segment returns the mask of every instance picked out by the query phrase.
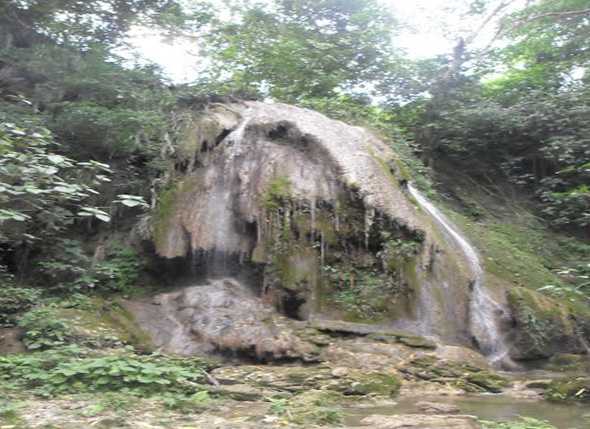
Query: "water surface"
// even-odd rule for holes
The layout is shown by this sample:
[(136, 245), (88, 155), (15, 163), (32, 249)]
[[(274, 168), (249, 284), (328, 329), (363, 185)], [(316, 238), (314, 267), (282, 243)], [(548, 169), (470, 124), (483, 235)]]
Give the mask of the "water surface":
[(396, 404), (384, 406), (365, 408), (353, 408), (348, 411), (346, 421), (349, 426), (359, 425), (362, 418), (370, 415), (420, 414), (424, 414), (416, 406), (417, 402), (424, 401), (439, 403), (453, 404), (460, 408), (462, 414), (474, 415), (483, 420), (504, 421), (514, 420), (521, 416), (534, 418), (547, 421), (559, 429), (590, 429), (590, 406), (581, 404), (567, 405), (531, 400), (517, 399), (500, 395), (480, 395), (476, 396), (452, 397), (411, 397), (401, 398)]

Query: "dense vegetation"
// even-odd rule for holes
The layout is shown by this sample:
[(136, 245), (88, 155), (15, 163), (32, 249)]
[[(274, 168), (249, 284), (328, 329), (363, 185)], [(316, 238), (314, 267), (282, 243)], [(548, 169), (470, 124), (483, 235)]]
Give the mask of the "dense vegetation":
[[(586, 0), (535, 0), (516, 6), (514, 1), (486, 0), (456, 1), (471, 27), (453, 35), (456, 45), (452, 53), (417, 60), (402, 49), (398, 34), (404, 24), (377, 0), (282, 0), (254, 1), (106, 0), (98, 2), (55, 0), (6, 0), (0, 3), (0, 324), (25, 329), (24, 344), (35, 354), (0, 358), (0, 378), (47, 396), (108, 389), (133, 395), (162, 395), (164, 385), (176, 385), (168, 402), (209, 400), (199, 386), (208, 367), (205, 363), (181, 361), (128, 349), (113, 357), (92, 350), (113, 345), (106, 340), (81, 341), (59, 314), (65, 308), (75, 308), (90, 299), (132, 294), (144, 270), (143, 256), (121, 239), (154, 209), (157, 192), (165, 190), (172, 172), (166, 157), (178, 149), (184, 110), (224, 98), (270, 99), (316, 109), (332, 117), (367, 127), (394, 145), (409, 179), (463, 211), (455, 219), (465, 223), (475, 236), (480, 230), (470, 222), (489, 219), (489, 228), (481, 242), (501, 267), (511, 269), (515, 255), (541, 253), (530, 266), (544, 270), (535, 286), (547, 294), (587, 304), (590, 299), (590, 261), (587, 256), (590, 233), (590, 2)], [(129, 36), (136, 29), (148, 28), (166, 40), (198, 45), (200, 72), (188, 83), (171, 82), (161, 67), (133, 56)], [(467, 181), (497, 204), (510, 194), (511, 203), (534, 213), (531, 229), (497, 227), (492, 220), (497, 214), (489, 204), (472, 204), (459, 189)], [(367, 288), (347, 289), (337, 299), (355, 311), (368, 312), (363, 293), (371, 288), (372, 278), (359, 279)], [(543, 424), (525, 421), (511, 426), (492, 424), (488, 427), (548, 427)], [(498, 242), (507, 249), (520, 247), (508, 256), (493, 253)], [(485, 44), (475, 42), (484, 27), (493, 38)], [(519, 266), (511, 274), (518, 277), (528, 267)], [(552, 282), (558, 277), (544, 276), (551, 269), (564, 281)], [(68, 380), (83, 378), (83, 387)], [(555, 242), (540, 250), (548, 238)]]
[[(229, 9), (212, 3), (194, 2), (183, 6), (173, 1), (112, 1), (100, 5), (63, 2), (11, 1), (2, 4), (0, 41), (1, 155), (0, 217), (3, 276), (24, 278), (32, 272), (32, 263), (40, 266), (56, 286), (97, 283), (55, 262), (73, 255), (67, 231), (84, 230), (86, 234), (98, 234), (104, 223), (137, 214), (153, 195), (145, 190), (165, 186), (167, 171), (161, 156), (174, 150), (180, 110), (212, 95), (270, 98), (317, 109), (332, 116), (371, 127), (392, 140), (420, 184), (429, 173), (441, 178), (448, 170), (458, 170), (491, 190), (514, 185), (522, 200), (533, 205), (549, 227), (587, 239), (590, 214), (588, 119), (590, 115), (588, 79), (588, 13), (583, 0), (539, 1), (511, 10), (505, 2), (479, 1), (464, 5), (472, 22), (496, 23), (495, 40), (483, 49), (472, 42), (481, 28), (475, 27), (462, 34), (452, 54), (424, 60), (412, 60), (397, 44), (398, 21), (376, 0), (327, 0), (319, 2), (275, 0), (270, 7), (265, 3), (232, 3)], [(191, 84), (171, 85), (157, 65), (131, 62), (123, 53), (130, 29), (150, 26), (164, 37), (197, 43), (207, 64)], [(48, 238), (55, 256), (44, 261)], [(572, 270), (584, 277), (584, 260)], [(91, 261), (78, 263), (82, 271), (95, 264)], [(100, 277), (101, 266), (93, 272)], [(423, 165), (414, 160), (417, 153)]]

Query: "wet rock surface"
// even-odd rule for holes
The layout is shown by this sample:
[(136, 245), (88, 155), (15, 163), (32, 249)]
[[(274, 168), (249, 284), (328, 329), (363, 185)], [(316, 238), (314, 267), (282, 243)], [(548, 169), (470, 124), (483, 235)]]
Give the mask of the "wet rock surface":
[(429, 349), (433, 350), (437, 348), (436, 343), (429, 339), (399, 330), (389, 328), (384, 326), (356, 323), (334, 320), (327, 320), (317, 319), (310, 322), (309, 326), (319, 331), (337, 335), (343, 335), (366, 337), (371, 341), (393, 344), (398, 343), (411, 347)]
[(433, 356), (424, 356), (412, 360), (400, 369), (406, 378), (412, 380), (424, 380), (445, 385), (448, 384), (468, 392), (483, 392), (498, 393), (503, 391), (510, 383), (509, 379), (494, 372), (486, 370), (465, 362), (461, 363), (442, 360), (438, 360)]
[[(389, 146), (365, 130), (332, 120), (316, 112), (277, 103), (243, 102), (230, 104), (212, 104), (193, 120), (195, 124), (186, 143), (190, 149), (178, 154), (183, 173), (161, 194), (159, 207), (152, 222), (153, 240), (158, 255), (168, 258), (215, 252), (239, 256), (243, 262), (265, 265), (263, 287), (266, 298), (294, 317), (304, 318), (315, 313), (351, 320), (363, 317), (372, 322), (407, 321), (417, 333), (428, 332), (464, 344), (469, 343), (468, 312), (472, 274), (463, 254), (441, 236), (431, 218), (417, 207), (399, 182), (405, 180), (399, 159)], [(324, 291), (340, 293), (357, 281), (373, 285), (375, 291), (357, 295), (355, 305), (347, 307), (321, 296), (319, 282), (328, 280), (322, 273), (321, 267), (332, 266), (336, 272), (331, 284), (322, 284)], [(428, 343), (404, 336), (409, 345), (430, 348)], [(399, 250), (404, 242), (410, 251)], [(349, 275), (341, 271), (351, 269), (355, 272)]]
[(480, 429), (481, 427), (476, 418), (472, 416), (440, 416), (414, 414), (410, 415), (384, 416), (371, 416), (362, 420), (363, 427), (378, 429), (400, 429), (405, 428), (428, 429)]
[(427, 414), (456, 414), (460, 413), (460, 409), (458, 406), (451, 404), (437, 403), (433, 402), (421, 401), (416, 404), (417, 408)]
[(211, 280), (209, 284), (186, 288), (176, 292), (161, 294), (146, 302), (135, 302), (128, 305), (129, 310), (134, 314), (137, 321), (151, 336), (155, 346), (168, 352), (183, 355), (194, 355), (226, 352), (261, 360), (273, 360), (296, 359), (307, 361), (317, 360), (317, 350), (315, 346), (298, 338), (290, 327), (290, 321), (263, 304), (248, 287), (232, 279)]

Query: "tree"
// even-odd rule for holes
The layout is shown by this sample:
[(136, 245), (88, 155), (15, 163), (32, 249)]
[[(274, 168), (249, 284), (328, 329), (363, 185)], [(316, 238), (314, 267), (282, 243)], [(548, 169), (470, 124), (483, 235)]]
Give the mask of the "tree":
[[(544, 214), (557, 227), (586, 230), (590, 224), (590, 193), (587, 187), (590, 157), (587, 123), (590, 118), (590, 91), (587, 78), (576, 78), (589, 64), (590, 47), (588, 35), (590, 24), (587, 2), (572, 0), (558, 2), (544, 1), (532, 2), (527, 8), (502, 16), (496, 38), (502, 37), (505, 47), (485, 50), (485, 55), (460, 40), (451, 56), (439, 59), (437, 70), (436, 62), (421, 63), (418, 69), (430, 85), (426, 87), (427, 95), (403, 107), (401, 116), (421, 147), (425, 160), (432, 166), (437, 167), (431, 160), (445, 160), (457, 165), (476, 178), (483, 173), (489, 178), (491, 170), (498, 180), (510, 180), (535, 194)], [(496, 14), (507, 1), (491, 12)]]
[(392, 47), (392, 33), (396, 23), (375, 0), (278, 0), (271, 6), (259, 4), (242, 8), (239, 22), (224, 23), (211, 37), (213, 55), (218, 76), (234, 89), (243, 89), (270, 96), (276, 99), (294, 102), (309, 97), (331, 97), (340, 92), (370, 92), (372, 85), (396, 57)]

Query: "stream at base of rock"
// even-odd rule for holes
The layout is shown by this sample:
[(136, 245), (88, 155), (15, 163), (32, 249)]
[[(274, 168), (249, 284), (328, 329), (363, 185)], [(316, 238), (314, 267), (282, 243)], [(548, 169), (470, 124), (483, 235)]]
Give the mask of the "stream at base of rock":
[[(479, 395), (475, 396), (461, 396), (457, 397), (441, 396), (402, 397), (395, 404), (382, 406), (350, 408), (346, 410), (345, 425), (350, 426), (364, 426), (361, 422), (363, 418), (373, 415), (399, 415), (410, 414), (425, 415), (425, 404), (431, 404), (431, 408), (454, 410), (452, 414), (471, 415), (483, 420), (496, 421), (513, 421), (521, 417), (527, 417), (548, 422), (559, 429), (586, 429), (590, 427), (590, 407), (582, 405), (568, 405), (549, 403), (543, 401), (519, 399), (502, 395)], [(442, 405), (449, 405), (448, 409)]]

